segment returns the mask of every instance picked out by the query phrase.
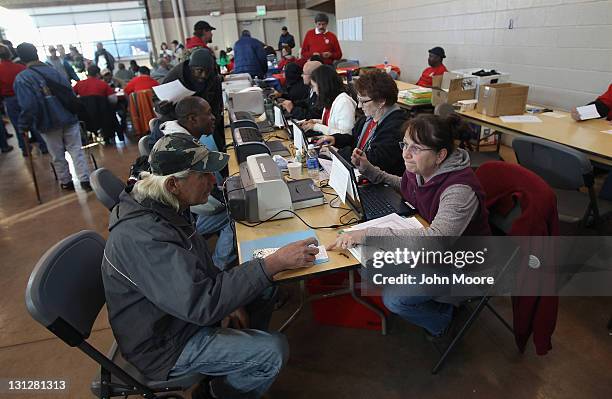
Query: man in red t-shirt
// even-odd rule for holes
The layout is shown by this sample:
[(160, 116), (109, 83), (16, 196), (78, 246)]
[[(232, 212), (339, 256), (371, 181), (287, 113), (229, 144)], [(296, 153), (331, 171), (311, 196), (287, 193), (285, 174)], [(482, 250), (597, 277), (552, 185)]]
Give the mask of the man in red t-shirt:
[(100, 70), (98, 66), (92, 64), (87, 69), (87, 79), (77, 82), (73, 89), (76, 94), (81, 97), (92, 96), (103, 96), (108, 97), (111, 103), (116, 103), (117, 99), (113, 89), (105, 82), (99, 78)]
[[(597, 110), (600, 115), (608, 120), (612, 121), (612, 84), (610, 84), (607, 91), (600, 96), (594, 101), (587, 105), (595, 105)], [(576, 108), (573, 108), (571, 114), (572, 118), (577, 121), (581, 120)]]
[(154, 87), (159, 85), (159, 82), (149, 76), (150, 72), (149, 68), (143, 66), (139, 68), (139, 76), (134, 78), (125, 86), (124, 91), (127, 98), (130, 94), (134, 92), (151, 89)]
[(342, 58), (342, 52), (336, 35), (331, 32), (327, 31), (327, 28), (329, 20), (327, 15), (320, 13), (315, 16), (315, 29), (312, 29), (307, 32), (304, 38), (301, 50), (302, 59), (308, 61), (312, 55), (320, 55), (324, 64), (332, 64), (333, 62)]
[(444, 49), (441, 47), (435, 47), (429, 50), (429, 54), (428, 61), (429, 67), (424, 70), (420, 78), (417, 82), (416, 85), (424, 87), (431, 87), (432, 85), (433, 76), (443, 75), (447, 70), (443, 63), (443, 59), (446, 58)]

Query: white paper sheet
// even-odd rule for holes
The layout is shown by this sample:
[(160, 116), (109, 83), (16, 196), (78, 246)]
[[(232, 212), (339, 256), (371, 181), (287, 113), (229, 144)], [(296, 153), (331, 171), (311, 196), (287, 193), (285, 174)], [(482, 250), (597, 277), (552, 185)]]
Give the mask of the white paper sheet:
[(334, 189), (343, 203), (345, 203), (346, 198), (347, 188), (350, 182), (350, 174), (339, 160), (332, 154), (332, 166), (329, 180), (328, 184)]
[(243, 89), (239, 91), (239, 93), (252, 92), (262, 92), (263, 90), (258, 86), (252, 86)]
[(541, 123), (542, 121), (541, 119), (536, 116), (530, 115), (513, 115), (509, 116), (500, 116), (500, 118), (503, 122), (508, 123)]
[(600, 118), (601, 117), (597, 111), (596, 105), (592, 104), (587, 106), (577, 107), (576, 109), (580, 116), (580, 120), (587, 120), (591, 119)]
[(564, 118), (568, 115), (557, 112), (546, 112), (544, 113), (540, 114), (548, 117), (559, 118), (557, 119)]
[(192, 96), (196, 92), (186, 89), (179, 80), (176, 80), (171, 82), (153, 87), (153, 90), (159, 99), (163, 101), (164, 100), (175, 103), (186, 97)]
[(282, 116), (282, 111), (278, 106), (274, 106), (274, 125), (278, 127), (284, 127), (283, 117)]
[(345, 230), (346, 231), (353, 231), (360, 230), (372, 227), (381, 228), (390, 228), (395, 230), (408, 229), (421, 228), (422, 226), (420, 222), (414, 217), (406, 218), (394, 213), (376, 219), (370, 220), (366, 222), (355, 225)]
[[(345, 231), (353, 231), (360, 230), (371, 227), (384, 228), (390, 228), (395, 230), (408, 229), (421, 228), (422, 226), (420, 222), (415, 217), (405, 218), (395, 213), (352, 226), (351, 228), (345, 229)], [(349, 248), (349, 252), (362, 264), (361, 254), (363, 250), (363, 245), (358, 245), (352, 248)]]

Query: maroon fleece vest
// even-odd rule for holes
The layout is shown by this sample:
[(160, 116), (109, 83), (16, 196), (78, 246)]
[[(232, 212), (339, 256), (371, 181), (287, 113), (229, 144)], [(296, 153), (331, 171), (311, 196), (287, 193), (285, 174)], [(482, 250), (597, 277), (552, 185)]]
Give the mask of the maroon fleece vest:
[(491, 235), (488, 219), (488, 212), (485, 205), (485, 195), (478, 179), (473, 171), (470, 167), (438, 175), (434, 177), (422, 186), (417, 186), (416, 175), (406, 170), (401, 181), (401, 191), (403, 198), (415, 207), (420, 215), (429, 223), (431, 224), (437, 213), (440, 201), (441, 194), (450, 186), (457, 184), (469, 186), (475, 193), (479, 203), (479, 208), (475, 216), (466, 228), (462, 235), (468, 236)]

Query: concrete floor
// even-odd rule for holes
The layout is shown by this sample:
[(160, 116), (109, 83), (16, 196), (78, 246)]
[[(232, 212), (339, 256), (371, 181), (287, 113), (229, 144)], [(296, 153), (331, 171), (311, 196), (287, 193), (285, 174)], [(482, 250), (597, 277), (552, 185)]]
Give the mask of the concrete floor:
[[(547, 356), (537, 357), (531, 344), (524, 355), (518, 354), (512, 337), (494, 317), (485, 311), (439, 375), (432, 376), (429, 371), (437, 357), (437, 352), (414, 326), (395, 318), (388, 337), (373, 331), (316, 325), (308, 307), (287, 332), (291, 348), (290, 362), (270, 391), (270, 398), (466, 398), (612, 398), (612, 336), (608, 335), (606, 324), (612, 314), (612, 297), (602, 298), (562, 298), (553, 350)], [(62, 394), (11, 394), (0, 390), (0, 398), (90, 398), (89, 384), (97, 370), (96, 365), (77, 349), (71, 349), (35, 322), (27, 313), (24, 302), (24, 292), (31, 270), (41, 255), (61, 238), (83, 229), (92, 229), (106, 237), (108, 212), (92, 194), (81, 191), (65, 193), (58, 188), (49, 165), (49, 155), (34, 154), (43, 200), (42, 206), (37, 204), (26, 161), (17, 150), (0, 156), (0, 302), (0, 381), (3, 385), (7, 379), (65, 379), (70, 389)], [(106, 167), (122, 179), (127, 177), (129, 166), (137, 154), (136, 143), (92, 149), (99, 166)], [(110, 347), (113, 337), (104, 311), (97, 320), (90, 341), (103, 352)], [(277, 327), (296, 305), (293, 299), (274, 317), (273, 325)], [(509, 298), (497, 298), (494, 302), (505, 317), (510, 318)], [(16, 147), (15, 137), (9, 140)]]

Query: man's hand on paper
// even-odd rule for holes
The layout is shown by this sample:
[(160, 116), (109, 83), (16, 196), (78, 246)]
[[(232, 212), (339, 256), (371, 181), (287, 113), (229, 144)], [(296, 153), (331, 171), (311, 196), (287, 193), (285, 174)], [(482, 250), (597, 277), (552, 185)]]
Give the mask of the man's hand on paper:
[(348, 249), (353, 247), (359, 244), (363, 243), (366, 235), (366, 231), (364, 228), (363, 230), (359, 230), (347, 232), (340, 232), (337, 237), (334, 243), (326, 246), (326, 250), (333, 250)]
[(580, 116), (575, 106), (571, 111), (571, 117), (576, 121), (581, 121)]
[(281, 271), (300, 268), (314, 265), (315, 258), (319, 251), (317, 247), (318, 243), (315, 237), (303, 240), (294, 242), (278, 249), (276, 252), (264, 258), (265, 268), (269, 275), (272, 276)]

